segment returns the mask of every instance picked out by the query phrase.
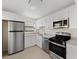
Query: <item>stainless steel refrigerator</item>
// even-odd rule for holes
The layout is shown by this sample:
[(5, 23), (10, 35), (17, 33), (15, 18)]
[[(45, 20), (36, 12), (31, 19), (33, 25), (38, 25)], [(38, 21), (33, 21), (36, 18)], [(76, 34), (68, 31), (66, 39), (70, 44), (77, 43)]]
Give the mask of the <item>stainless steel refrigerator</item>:
[(8, 24), (8, 54), (13, 54), (20, 51), (24, 50), (24, 22), (16, 21), (9, 21)]

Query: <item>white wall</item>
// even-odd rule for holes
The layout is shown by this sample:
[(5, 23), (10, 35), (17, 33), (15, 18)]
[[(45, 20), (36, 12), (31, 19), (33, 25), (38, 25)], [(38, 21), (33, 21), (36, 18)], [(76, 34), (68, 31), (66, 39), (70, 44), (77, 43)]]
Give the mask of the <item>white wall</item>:
[[(15, 20), (15, 21), (22, 21), (25, 22), (25, 26), (35, 26), (35, 20), (31, 18), (25, 17), (26, 16), (19, 15), (15, 13), (12, 13), (12, 12), (2, 11), (2, 18), (3, 20)], [(37, 36), (32, 34), (32, 35), (31, 34), (29, 35), (29, 34), (25, 33), (25, 49), (26, 47), (33, 46), (35, 44), (35, 37)], [(28, 36), (28, 37), (27, 37)], [(33, 40), (32, 40), (33, 39)], [(32, 41), (31, 40), (32, 40)]]

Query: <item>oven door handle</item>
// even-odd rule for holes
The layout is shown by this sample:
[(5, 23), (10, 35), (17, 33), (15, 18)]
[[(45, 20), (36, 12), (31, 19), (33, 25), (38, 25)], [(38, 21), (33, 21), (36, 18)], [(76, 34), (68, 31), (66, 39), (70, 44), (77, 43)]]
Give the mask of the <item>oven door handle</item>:
[(48, 42), (52, 42), (50, 43), (54, 44), (61, 47), (66, 48), (65, 45), (63, 45), (50, 41)]

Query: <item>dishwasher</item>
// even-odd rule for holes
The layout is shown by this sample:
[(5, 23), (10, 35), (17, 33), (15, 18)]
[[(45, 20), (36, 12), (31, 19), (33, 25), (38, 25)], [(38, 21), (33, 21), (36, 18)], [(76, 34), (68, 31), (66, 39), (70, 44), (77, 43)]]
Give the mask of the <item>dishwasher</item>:
[(48, 39), (50, 38), (44, 37), (43, 36), (42, 45), (42, 49), (47, 53), (49, 53), (49, 44)]

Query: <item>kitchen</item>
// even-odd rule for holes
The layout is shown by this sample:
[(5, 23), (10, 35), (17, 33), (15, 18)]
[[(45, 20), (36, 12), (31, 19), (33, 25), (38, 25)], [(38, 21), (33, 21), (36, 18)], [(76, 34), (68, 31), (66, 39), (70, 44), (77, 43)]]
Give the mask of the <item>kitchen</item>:
[[(14, 7), (13, 9), (12, 6), (10, 6), (11, 0), (10, 3), (8, 1), (5, 1), (3, 0), (3, 11), (2, 11), (2, 18), (3, 20), (21, 21), (21, 22), (25, 22), (25, 25), (24, 25), (24, 49), (26, 49), (35, 45), (37, 45), (39, 47), (42, 48), (48, 55), (52, 56), (52, 53), (49, 53), (49, 43), (48, 40), (49, 40), (49, 38), (51, 38), (51, 37), (55, 37), (55, 35), (57, 35), (57, 34), (61, 33), (62, 35), (65, 35), (63, 34), (64, 33), (68, 35), (71, 37), (70, 40), (66, 41), (66, 52), (65, 55), (66, 56), (65, 59), (77, 59), (77, 17), (76, 17), (77, 16), (76, 13), (78, 12), (76, 11), (77, 8), (76, 8), (76, 2), (75, 1), (68, 0), (68, 2), (66, 1), (64, 2), (63, 0), (63, 2), (62, 5), (61, 5), (61, 2), (62, 0), (60, 2), (58, 0), (59, 3), (56, 8), (54, 7), (54, 4), (53, 7), (52, 6), (48, 9), (49, 6), (52, 5), (52, 4), (57, 1), (48, 1), (47, 0), (43, 2), (43, 4), (46, 4), (45, 6), (41, 6), (41, 9), (38, 10), (37, 8), (36, 10), (31, 10), (31, 9), (24, 9), (27, 10), (27, 11), (24, 12), (24, 10), (20, 10), (20, 11), (17, 10), (21, 8), (22, 9), (22, 7), (24, 8), (23, 6), (25, 5), (23, 5), (17, 8), (17, 7), (15, 7), (16, 6), (17, 2), (15, 3), (15, 5), (14, 4), (12, 4)], [(53, 55), (53, 59), (63, 59), (60, 56), (56, 55), (55, 54)], [(48, 12), (47, 14), (46, 13), (48, 10), (51, 11), (51, 12)], [(65, 3), (66, 2), (67, 4), (64, 5), (63, 3)], [(19, 14), (19, 12), (22, 12), (22, 14)], [(53, 10), (53, 8), (55, 8), (56, 10)], [(45, 9), (47, 9), (45, 12), (44, 12)], [(27, 17), (24, 16), (22, 15), (26, 15)], [(20, 3), (17, 4), (20, 5)], [(43, 11), (43, 8), (45, 8)], [(39, 10), (42, 10), (41, 12)], [(30, 11), (29, 13), (28, 10)], [(48, 5), (47, 7), (46, 5)], [(58, 6), (58, 5), (60, 5), (60, 6)], [(61, 8), (60, 6), (62, 6)], [(59, 9), (58, 7), (60, 7)], [(52, 12), (51, 10), (53, 10)], [(15, 2), (15, 1), (12, 1)], [(22, 0), (23, 3), (24, 3)], [(36, 0), (35, 0), (37, 2)], [(5, 2), (7, 2), (5, 3)], [(69, 2), (69, 4), (68, 3)], [(15, 11), (16, 10), (16, 12)], [(16, 13), (16, 12), (18, 12)], [(4, 49), (6, 49), (4, 48)], [(29, 0), (30, 1), (30, 0)], [(39, 0), (40, 1), (40, 0)], [(33, 2), (33, 1), (32, 1)], [(38, 2), (39, 3), (39, 2)], [(47, 2), (48, 2), (48, 3)], [(47, 3), (47, 4), (46, 4)], [(55, 4), (56, 5), (56, 4)], [(63, 6), (62, 5), (63, 5)], [(7, 7), (7, 8), (6, 7)], [(52, 8), (52, 9), (51, 9)], [(58, 8), (58, 9), (57, 8)], [(37, 10), (37, 11), (36, 10)], [(35, 12), (36, 11), (36, 12)], [(41, 15), (41, 16), (40, 16)], [(52, 57), (51, 58), (52, 58)]]

